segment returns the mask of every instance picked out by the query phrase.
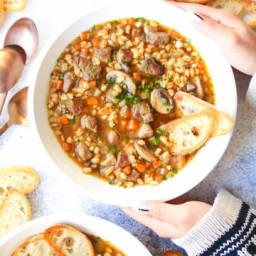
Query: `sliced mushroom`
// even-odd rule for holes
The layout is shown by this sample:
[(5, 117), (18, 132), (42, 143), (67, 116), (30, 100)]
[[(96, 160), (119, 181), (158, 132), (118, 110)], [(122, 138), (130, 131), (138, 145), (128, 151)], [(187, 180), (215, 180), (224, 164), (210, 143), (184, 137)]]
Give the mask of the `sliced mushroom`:
[(107, 158), (102, 162), (101, 163), (102, 166), (115, 166), (116, 162), (116, 156), (115, 158), (114, 154), (109, 154), (105, 157)]
[(127, 153), (125, 152), (127, 151), (122, 151), (118, 153), (116, 166), (115, 167), (116, 169), (121, 168), (123, 168), (129, 165), (130, 164)]
[(116, 80), (119, 76), (119, 80), (121, 76), (122, 78), (123, 76), (123, 81), (121, 83), (126, 85), (129, 92), (133, 94), (137, 93), (136, 92), (136, 86), (131, 77), (127, 74), (121, 71), (110, 71), (107, 75), (107, 77), (106, 75), (107, 80), (114, 80), (112, 79)]
[(197, 89), (196, 87), (197, 95), (198, 97), (202, 99), (204, 98), (204, 92), (203, 87), (201, 81), (199, 77), (197, 77), (195, 78), (195, 82)]
[(64, 80), (63, 87), (63, 91), (67, 93), (71, 88), (74, 84), (72, 72), (68, 72), (64, 74)]
[(76, 146), (75, 150), (75, 154), (79, 161), (84, 162), (90, 159), (93, 155), (89, 150), (88, 146), (83, 142), (79, 142)]
[(109, 144), (113, 145), (117, 145), (119, 141), (120, 138), (117, 132), (113, 130), (111, 130), (107, 132), (107, 137)]
[(148, 138), (153, 136), (153, 131), (150, 125), (148, 124), (143, 124), (138, 131), (138, 138)]
[(88, 115), (84, 115), (83, 117), (82, 115), (81, 122), (81, 126), (83, 129), (86, 128), (94, 132), (97, 132), (98, 128), (97, 119), (94, 117)]
[(154, 161), (155, 159), (156, 161), (156, 158), (152, 152), (147, 148), (145, 147), (147, 146), (143, 146), (139, 144), (138, 140), (137, 139), (134, 143), (135, 148), (138, 154), (144, 159), (150, 162)]
[(172, 98), (166, 89), (154, 89), (151, 94), (151, 104), (154, 109), (158, 112), (164, 114), (170, 113), (173, 109), (174, 107), (174, 103)]
[(114, 166), (107, 166), (107, 167), (100, 169), (100, 174), (104, 176), (109, 176), (114, 170), (115, 169)]

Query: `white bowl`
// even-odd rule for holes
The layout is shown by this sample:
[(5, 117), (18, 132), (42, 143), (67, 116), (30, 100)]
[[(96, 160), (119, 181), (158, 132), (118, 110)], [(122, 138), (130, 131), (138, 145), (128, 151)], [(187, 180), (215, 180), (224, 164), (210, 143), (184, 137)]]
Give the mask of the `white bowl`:
[(103, 239), (108, 241), (122, 251), (128, 256), (140, 255), (147, 256), (151, 256), (151, 255), (144, 245), (139, 242), (138, 240), (125, 230), (114, 224), (105, 220), (96, 217), (85, 215), (63, 214), (56, 214), (36, 219), (25, 224), (21, 226), (7, 234), (4, 238), (0, 239), (0, 249), (1, 255), (11, 255), (15, 248), (20, 244), (27, 238), (34, 235), (44, 232), (45, 229), (56, 224), (66, 224), (74, 227), (83, 232), (97, 236), (101, 237)]
[(130, 189), (126, 189), (112, 186), (105, 182), (92, 176), (83, 174), (79, 166), (75, 163), (63, 152), (48, 123), (47, 116), (46, 102), (47, 98), (49, 76), (55, 64), (56, 60), (67, 44), (81, 32), (89, 28), (95, 24), (124, 17), (143, 17), (156, 20), (163, 24), (171, 27), (177, 30), (192, 40), (192, 44), (197, 48), (206, 62), (215, 88), (217, 107), (229, 113), (235, 121), (237, 106), (237, 100), (236, 87), (231, 67), (221, 53), (215, 43), (194, 29), (186, 14), (181, 10), (167, 3), (159, 1), (147, 1), (141, 0), (136, 2), (130, 1), (123, 1), (116, 3), (114, 7), (112, 5), (91, 13), (80, 18), (59, 35), (51, 41), (41, 54), (41, 61), (35, 76), (34, 86), (30, 90), (30, 108), (32, 108), (32, 116), (31, 120), (34, 120), (35, 128), (44, 148), (57, 167), (89, 196), (95, 199), (108, 203), (120, 205), (130, 205), (143, 200), (169, 200), (181, 195), (191, 189), (199, 183), (208, 175), (218, 162), (226, 150), (232, 134), (230, 133), (224, 136), (212, 139), (207, 143), (187, 166), (177, 175), (173, 178), (163, 182), (157, 186), (139, 186)]

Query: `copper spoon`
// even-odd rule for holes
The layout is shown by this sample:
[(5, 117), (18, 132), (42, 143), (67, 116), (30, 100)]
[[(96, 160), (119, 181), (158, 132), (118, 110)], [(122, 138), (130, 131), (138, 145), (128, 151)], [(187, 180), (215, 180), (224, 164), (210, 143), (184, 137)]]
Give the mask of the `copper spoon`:
[(15, 94), (11, 99), (8, 105), (8, 108), (9, 118), (8, 122), (3, 125), (0, 129), (0, 137), (11, 125), (15, 124), (20, 125), (28, 125), (27, 114), (27, 101), (28, 87), (25, 87)]
[[(4, 44), (5, 48), (13, 47), (14, 48), (19, 48), (18, 53), (22, 55), (22, 58), (25, 57), (24, 63), (27, 64), (31, 62), (36, 53), (38, 46), (39, 37), (37, 29), (35, 23), (31, 19), (27, 18), (21, 18), (12, 25), (8, 31), (5, 40)], [(7, 85), (7, 86), (0, 83), (0, 88), (2, 87), (5, 89), (0, 90), (0, 114), (1, 114), (8, 90), (9, 90), (14, 86), (18, 79), (17, 79), (15, 83)], [(0, 75), (4, 77), (7, 76), (12, 77), (13, 74), (15, 77), (15, 74), (11, 72), (15, 72), (13, 68), (7, 66), (7, 68), (1, 74), (0, 70)], [(19, 77), (22, 74), (20, 73)]]
[(25, 63), (25, 53), (21, 47), (17, 46), (10, 46), (0, 50), (0, 113), (1, 113), (5, 100), (8, 90), (10, 90), (16, 83), (21, 75), (22, 74)]

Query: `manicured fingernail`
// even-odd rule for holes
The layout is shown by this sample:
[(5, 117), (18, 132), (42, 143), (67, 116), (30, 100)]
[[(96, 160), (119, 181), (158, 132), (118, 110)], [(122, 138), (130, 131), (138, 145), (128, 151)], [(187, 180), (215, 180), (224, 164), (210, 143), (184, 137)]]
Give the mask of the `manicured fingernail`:
[(150, 210), (149, 206), (142, 204), (136, 204), (138, 205), (133, 205), (132, 208), (133, 210), (138, 211), (144, 213), (142, 212), (146, 213), (150, 211)]
[(202, 16), (196, 13), (192, 13), (188, 11), (187, 12), (187, 13), (190, 19), (195, 22), (199, 23), (203, 21), (204, 19)]

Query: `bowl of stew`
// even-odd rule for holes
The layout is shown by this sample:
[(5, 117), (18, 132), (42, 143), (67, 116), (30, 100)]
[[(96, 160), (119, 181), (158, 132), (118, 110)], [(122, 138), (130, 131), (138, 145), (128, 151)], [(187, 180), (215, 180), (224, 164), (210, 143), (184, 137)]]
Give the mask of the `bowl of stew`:
[(47, 229), (55, 225), (62, 224), (70, 226), (85, 234), (91, 242), (95, 253), (95, 255), (104, 255), (104, 252), (112, 256), (117, 256), (142, 255), (149, 256), (151, 255), (147, 249), (134, 237), (129, 233), (116, 225), (105, 220), (95, 217), (84, 215), (62, 214), (55, 214), (36, 219), (19, 227), (5, 236), (0, 243), (0, 251), (6, 255), (11, 255), (17, 247), (30, 237), (43, 233)]
[(185, 12), (169, 4), (157, 1), (147, 2), (147, 9), (144, 8), (145, 2), (135, 3), (118, 3), (81, 17), (53, 40), (41, 55), (41, 63), (36, 74), (35, 85), (30, 94), (30, 102), (33, 106), (32, 116), (37, 132), (45, 150), (60, 170), (88, 195), (98, 200), (114, 204), (132, 204), (142, 200), (170, 200), (188, 191), (204, 179), (219, 161), (228, 145), (232, 133), (209, 140), (205, 146), (191, 154), (183, 155), (172, 154), (171, 148), (160, 126), (181, 117), (173, 99), (176, 92), (183, 91), (195, 96), (227, 112), (235, 121), (237, 104), (235, 83), (231, 68), (214, 42), (204, 36), (194, 29)]

